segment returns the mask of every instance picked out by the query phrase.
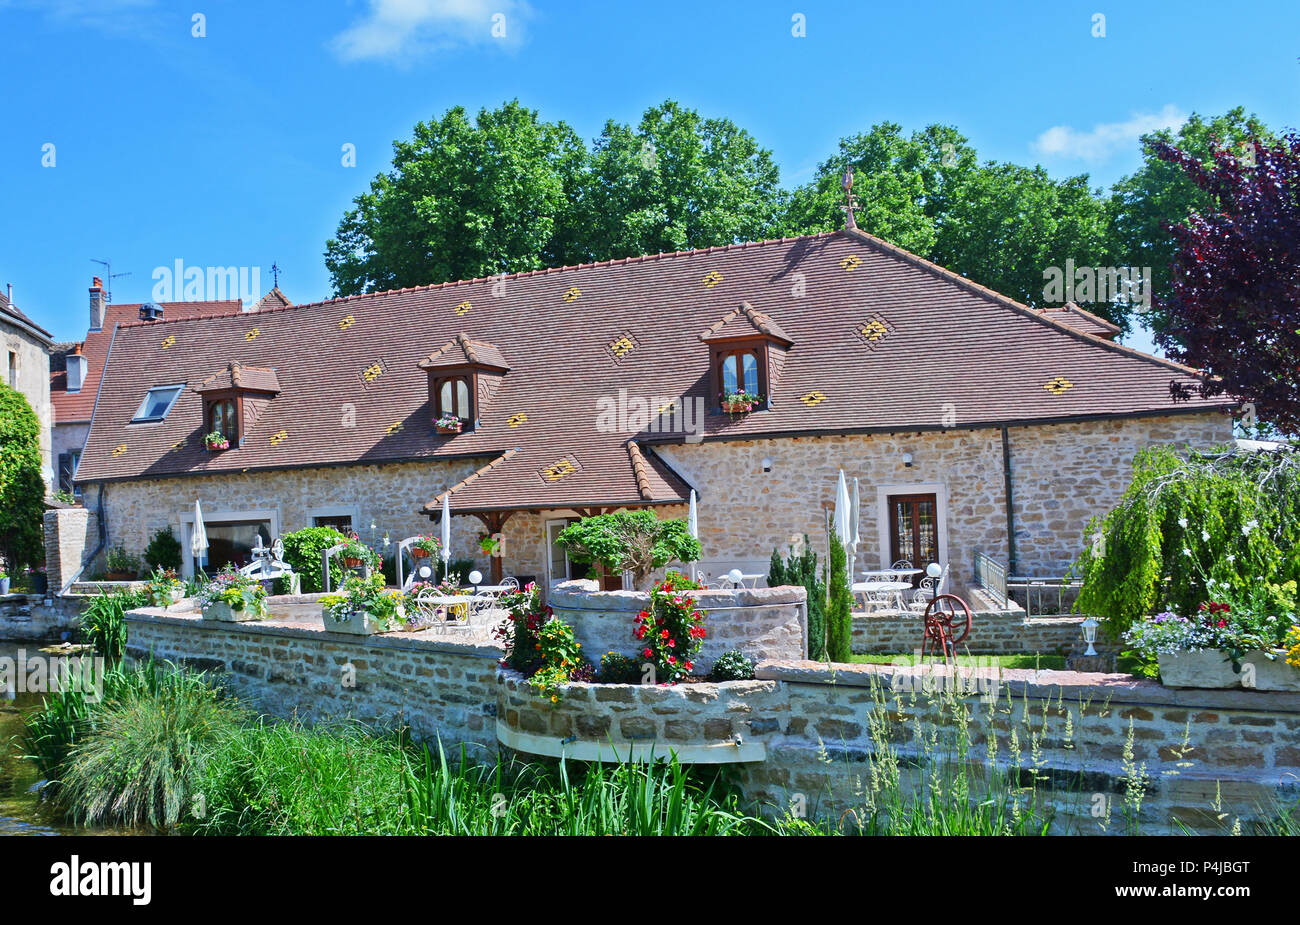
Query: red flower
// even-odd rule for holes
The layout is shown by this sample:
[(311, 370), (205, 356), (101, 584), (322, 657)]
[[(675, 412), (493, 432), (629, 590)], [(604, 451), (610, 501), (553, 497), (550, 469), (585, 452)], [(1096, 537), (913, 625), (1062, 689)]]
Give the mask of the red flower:
[(643, 652), (644, 657), (648, 658), (652, 658), (652, 651), (650, 648), (646, 648)]
[(671, 655), (667, 659), (669, 664), (676, 665), (676, 657)]

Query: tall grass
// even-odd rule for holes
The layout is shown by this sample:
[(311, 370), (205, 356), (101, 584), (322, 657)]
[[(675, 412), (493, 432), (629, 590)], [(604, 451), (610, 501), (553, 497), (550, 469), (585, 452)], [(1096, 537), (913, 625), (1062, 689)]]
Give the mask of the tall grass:
[(127, 610), (141, 606), (148, 602), (147, 592), (119, 590), (95, 595), (87, 604), (80, 618), (80, 628), (83, 636), (108, 663), (113, 664), (119, 663), (125, 652), (128, 635), (124, 614)]
[(72, 821), (88, 825), (120, 824), (168, 829), (175, 827), (185, 814), (194, 791), (192, 781), (201, 771), (212, 748), (237, 730), (243, 711), (200, 673), (160, 669), (150, 666), (115, 674), (102, 702), (73, 726), (80, 727), (58, 771), (58, 801)]

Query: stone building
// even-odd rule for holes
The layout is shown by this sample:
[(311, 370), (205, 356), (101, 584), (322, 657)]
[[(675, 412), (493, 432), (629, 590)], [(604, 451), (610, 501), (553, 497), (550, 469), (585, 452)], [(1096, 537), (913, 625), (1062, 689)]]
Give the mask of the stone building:
[[(1020, 574), (1061, 574), (1081, 549), (1088, 520), (1112, 506), (1128, 482), (1134, 453), (1157, 442), (1207, 447), (1231, 440), (1230, 408), (1221, 401), (1180, 397), (1195, 371), (1116, 344), (1114, 326), (1078, 308), (1035, 311), (851, 227), (837, 232), (404, 289), (259, 312), (120, 323), (109, 347), (77, 479), (106, 526), (109, 543), (139, 553), (154, 530), (170, 524), (187, 549), (194, 502), (201, 499), (215, 558), (241, 561), (254, 540), (320, 523), (352, 529), (377, 546), (435, 528), (445, 495), (453, 512), (455, 556), (476, 557), (484, 569), (552, 583), (577, 573), (553, 538), (566, 523), (591, 512), (647, 507), (678, 517), (695, 489), (706, 571), (764, 571), (772, 550), (806, 534), (821, 543), (839, 469), (859, 480), (862, 496), (859, 565), (947, 562), (958, 590), (970, 584), (977, 549)], [(503, 541), (491, 563), (477, 549), (485, 533)], [(204, 437), (215, 433), (228, 448), (209, 451)]]
[(50, 354), (53, 344), (50, 334), (25, 315), (12, 301), (12, 290), (8, 288), (0, 295), (0, 339), (4, 345), (5, 357), (4, 382), (25, 396), (36, 414), (40, 425), (40, 448), (43, 476), (47, 485), (53, 483), (53, 471), (51, 463), (51, 424), (52, 418), (49, 383)]
[[(49, 392), (53, 409), (52, 456), (56, 466), (57, 487), (72, 491), (74, 478), (90, 427), (90, 421), (104, 365), (117, 325), (126, 322), (178, 319), (216, 314), (237, 314), (243, 311), (241, 300), (194, 301), (111, 304), (100, 277), (94, 277), (89, 292), (89, 314), (87, 335), (83, 341), (56, 344), (50, 361)], [(277, 288), (268, 293), (249, 310), (255, 311), (267, 306), (282, 307), (290, 303)]]

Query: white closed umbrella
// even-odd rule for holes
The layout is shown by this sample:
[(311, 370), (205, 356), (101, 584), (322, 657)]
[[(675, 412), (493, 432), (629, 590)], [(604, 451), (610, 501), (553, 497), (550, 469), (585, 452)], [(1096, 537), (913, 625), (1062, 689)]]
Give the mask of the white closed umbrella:
[(689, 496), (688, 523), (688, 527), (691, 537), (699, 540), (697, 501), (696, 491), (692, 489)]
[(853, 480), (853, 486), (848, 539), (851, 546), (851, 553), (849, 559), (849, 579), (851, 585), (854, 579), (856, 560), (856, 553), (858, 545), (861, 541), (860, 530), (860, 493), (859, 480), (856, 476)]
[(451, 532), (450, 491), (444, 495), (441, 523), (441, 535), (442, 555), (444, 562), (444, 575), (445, 577), (449, 568), (450, 555)]
[(203, 519), (200, 501), (196, 499), (194, 510), (194, 521), (191, 538), (191, 551), (194, 558), (196, 571), (201, 567), (209, 546), (205, 525)]
[(848, 546), (850, 532), (850, 501), (846, 478), (842, 469), (839, 473), (833, 520), (833, 527), (840, 543)]

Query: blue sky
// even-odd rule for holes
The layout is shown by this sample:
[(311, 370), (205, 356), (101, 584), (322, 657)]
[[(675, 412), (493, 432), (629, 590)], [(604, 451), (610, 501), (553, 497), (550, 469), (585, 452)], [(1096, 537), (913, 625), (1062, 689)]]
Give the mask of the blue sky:
[[(1040, 0), (1036, 2), (832, 3), (595, 3), (504, 0), (362, 0), (304, 3), (119, 0), (0, 0), (0, 29), (6, 53), (0, 153), (0, 285), (11, 282), (17, 305), (63, 340), (83, 337), (93, 258), (112, 258), (115, 302), (148, 300), (158, 266), (257, 266), (267, 290), (273, 260), (282, 268), (281, 287), (296, 302), (330, 296), (322, 252), (352, 198), (390, 161), (392, 141), (456, 103), (473, 110), (515, 97), (591, 139), (608, 118), (634, 122), (647, 106), (671, 97), (710, 115), (728, 116), (774, 152), (787, 187), (804, 182), (842, 136), (890, 119), (911, 130), (935, 121), (956, 124), (985, 158), (1043, 164), (1056, 177), (1085, 172), (1103, 186), (1138, 166), (1136, 135), (1150, 128), (1243, 105), (1275, 129), (1300, 125), (1300, 4), (1287, 0), (1238, 3)], [(341, 165), (344, 144), (355, 145), (356, 167)], [(504, 15), (505, 37), (492, 37), (493, 14)], [(1105, 15), (1105, 37), (1092, 36), (1097, 11)], [(795, 14), (802, 14), (807, 36), (792, 36)], [(206, 35), (194, 37), (196, 11)]]

